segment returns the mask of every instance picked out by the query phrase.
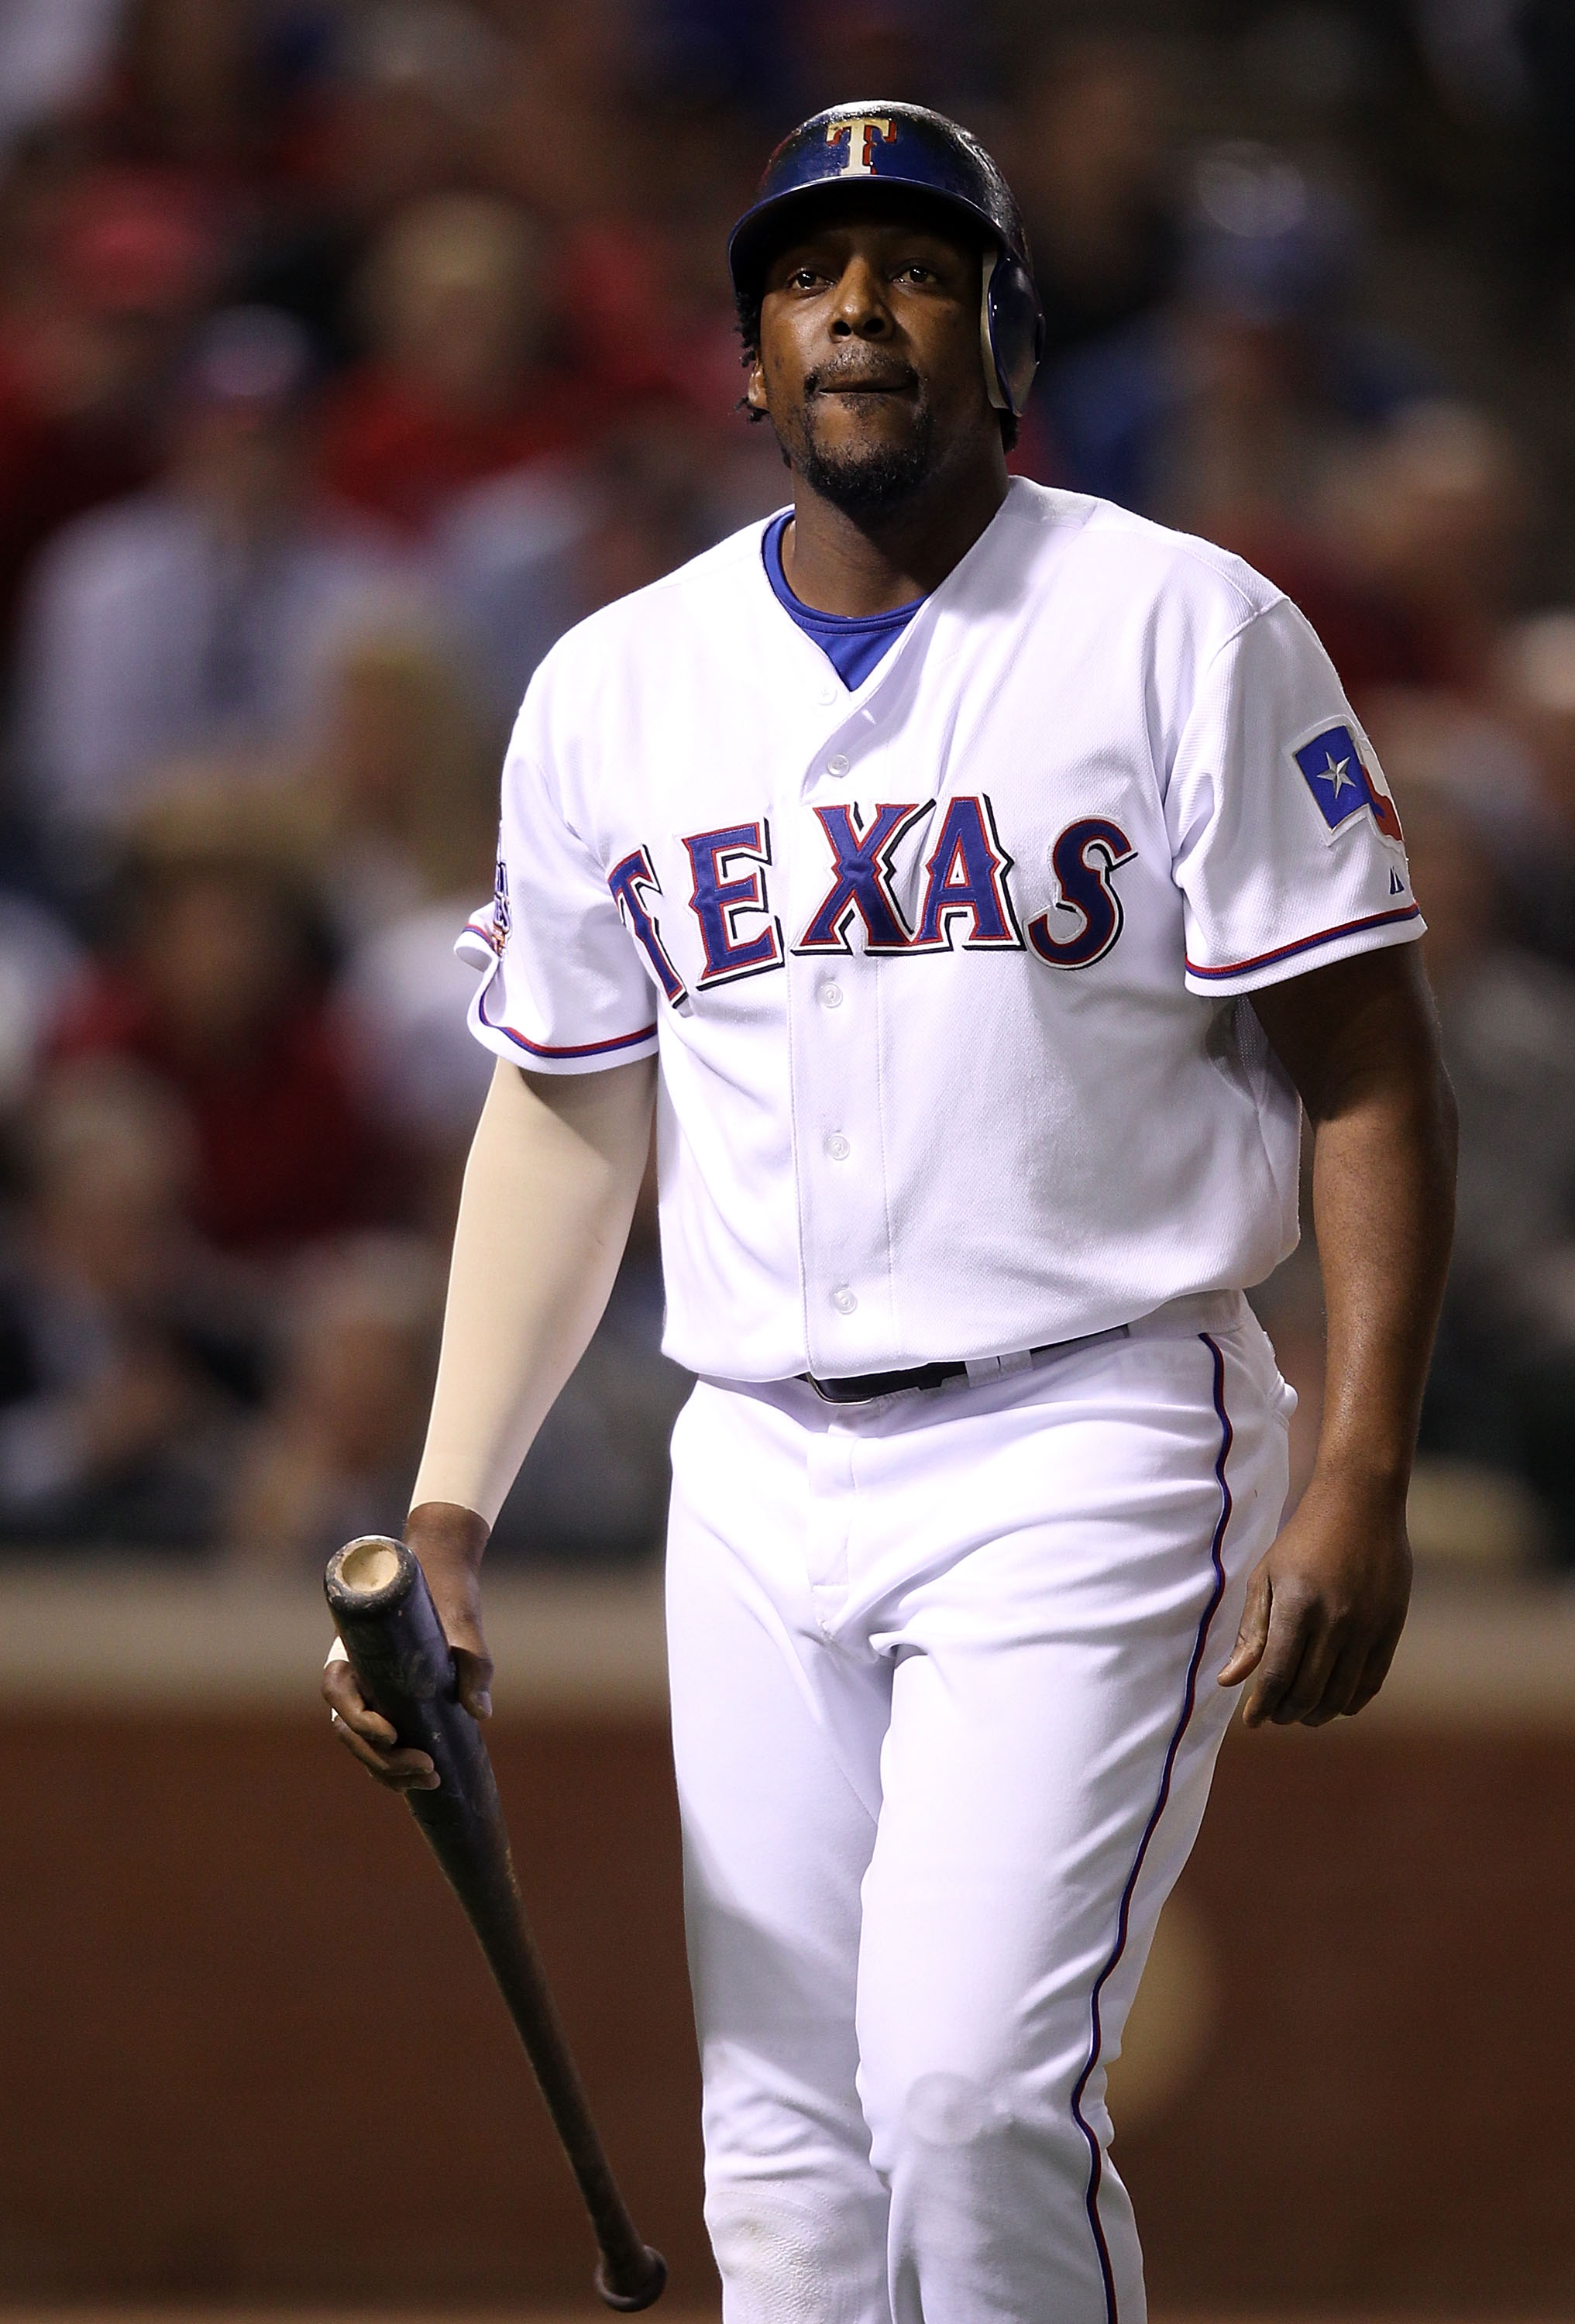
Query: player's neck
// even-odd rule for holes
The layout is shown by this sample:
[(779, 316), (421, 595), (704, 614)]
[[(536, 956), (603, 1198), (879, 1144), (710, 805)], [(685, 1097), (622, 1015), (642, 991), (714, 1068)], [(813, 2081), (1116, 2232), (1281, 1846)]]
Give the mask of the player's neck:
[(991, 461), (969, 471), (938, 475), (887, 513), (855, 516), (820, 494), (795, 475), (795, 515), (782, 542), (783, 573), (799, 601), (817, 611), (859, 619), (894, 610), (935, 590), (987, 529), (1004, 500), (1008, 481), (1003, 462)]

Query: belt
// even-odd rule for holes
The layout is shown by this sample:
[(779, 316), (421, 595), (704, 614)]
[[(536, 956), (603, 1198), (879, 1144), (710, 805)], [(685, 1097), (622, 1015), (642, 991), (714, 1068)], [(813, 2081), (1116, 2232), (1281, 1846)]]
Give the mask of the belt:
[(858, 1404), (913, 1389), (928, 1389), (965, 1376), (975, 1382), (1027, 1369), (1037, 1360), (1129, 1334), (1129, 1326), (1124, 1324), (1104, 1331), (999, 1357), (953, 1361), (937, 1361), (901, 1370), (825, 1379), (806, 1373), (797, 1376), (825, 1402), (835, 1405)]

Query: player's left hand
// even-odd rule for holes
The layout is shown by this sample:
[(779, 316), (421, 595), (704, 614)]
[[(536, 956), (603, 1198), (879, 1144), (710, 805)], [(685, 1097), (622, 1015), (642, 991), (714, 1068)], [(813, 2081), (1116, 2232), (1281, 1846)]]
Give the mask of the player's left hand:
[(1312, 1727), (1361, 1711), (1378, 1691), (1388, 1671), (1404, 1625), (1411, 1589), (1412, 1556), (1405, 1527), (1404, 1499), (1344, 1488), (1313, 1479), (1294, 1514), (1252, 1575), (1235, 1648), (1218, 1678), (1228, 1688), (1258, 1674), (1243, 1711), (1244, 1725), (1304, 1723)]

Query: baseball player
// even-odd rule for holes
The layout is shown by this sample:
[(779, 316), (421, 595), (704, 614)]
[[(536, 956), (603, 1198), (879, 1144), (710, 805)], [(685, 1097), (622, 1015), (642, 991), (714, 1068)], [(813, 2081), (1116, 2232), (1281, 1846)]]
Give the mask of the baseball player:
[[(1091, 499), (1009, 478), (1005, 458), (1035, 368), (1041, 322), (1018, 211), (995, 164), (965, 131), (918, 107), (874, 102), (819, 114), (781, 144), (729, 247), (749, 362), (747, 404), (774, 428), (791, 471), (792, 505), (570, 632), (533, 678), (505, 765), (499, 881), (472, 1026), (499, 1061), (465, 1184), (439, 1378), (410, 1524), (476, 1716), (489, 1709), (477, 1574), (490, 1521), (608, 1294), (656, 1115), (669, 1354), (699, 1376), (674, 1436), (668, 1600), (673, 1718), (704, 2087), (708, 2218), (731, 2324), (1141, 2324), (1141, 2263), (1103, 2092), (1160, 1908), (1193, 1843), (1222, 1731), (1248, 1677), (1247, 1722), (1320, 1722), (1360, 1710), (1383, 1683), (1408, 1600), (1405, 1481), (1450, 1231), (1453, 1124), (1414, 940), (1422, 931), (1395, 804), (1329, 661), (1295, 607), (1235, 558)], [(1329, 1305), (1329, 1388), (1316, 1474), (1285, 1528), (1288, 1393), (1243, 1296), (1295, 1243), (1300, 1109), (1315, 1132), (1313, 1196)], [(386, 1784), (434, 1783), (333, 1664), (324, 1683), (345, 1742)]]

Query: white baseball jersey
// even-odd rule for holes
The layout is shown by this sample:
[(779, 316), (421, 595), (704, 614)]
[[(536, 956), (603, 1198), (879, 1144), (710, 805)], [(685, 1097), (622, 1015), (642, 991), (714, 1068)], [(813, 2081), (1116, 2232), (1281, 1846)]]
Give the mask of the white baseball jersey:
[(499, 881), (472, 1028), (496, 1055), (539, 1072), (582, 1072), (659, 1054), (659, 1165), (669, 1355), (703, 1376), (742, 1381), (852, 1375), (1022, 1350), (1107, 1329), (1184, 1295), (1256, 1283), (1295, 1244), (1299, 1106), (1242, 994), (1325, 963), (1421, 934), (1396, 816), (1374, 755), (1311, 628), (1286, 598), (1233, 557), (1100, 502), (1015, 479), (994, 521), (853, 693), (772, 594), (757, 524), (567, 633), (531, 680), (505, 765)]

